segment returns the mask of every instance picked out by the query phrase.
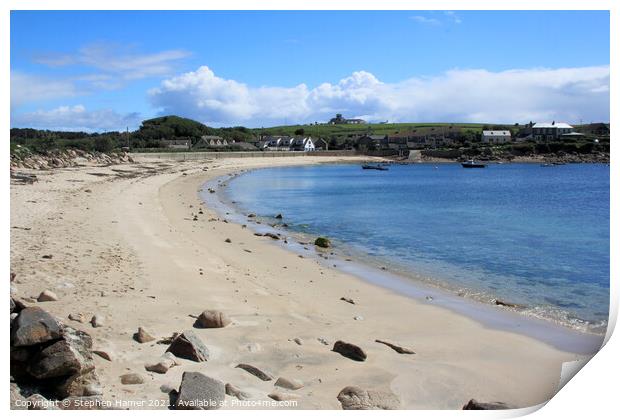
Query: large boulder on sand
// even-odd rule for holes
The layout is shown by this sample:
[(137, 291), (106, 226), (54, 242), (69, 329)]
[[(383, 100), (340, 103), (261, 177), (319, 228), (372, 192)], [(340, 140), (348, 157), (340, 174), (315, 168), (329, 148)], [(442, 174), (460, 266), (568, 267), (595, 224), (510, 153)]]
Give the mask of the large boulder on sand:
[(25, 308), (19, 314), (12, 326), (11, 345), (16, 347), (23, 346), (29, 346), (42, 343), (62, 337), (62, 328), (60, 324), (52, 315), (40, 308), (35, 306)]
[(178, 357), (198, 362), (207, 361), (209, 357), (209, 351), (202, 341), (198, 338), (194, 332), (190, 331), (185, 331), (174, 339), (166, 351), (169, 352)]
[(176, 409), (219, 409), (225, 399), (225, 383), (197, 372), (184, 372), (181, 383), (179, 388), (178, 395), (175, 406)]
[(91, 351), (92, 340), (88, 334), (84, 332), (75, 330), (69, 327), (65, 327), (63, 339), (55, 342), (42, 350), (31, 360), (27, 370), (30, 375), (37, 379), (44, 379), (79, 374), (88, 372), (95, 369)]
[(200, 314), (195, 323), (195, 326), (199, 328), (221, 328), (229, 325), (231, 321), (226, 314), (219, 311), (213, 310), (205, 310)]
[(391, 410), (398, 409), (400, 405), (400, 401), (398, 397), (390, 391), (374, 390), (366, 390), (353, 386), (348, 386), (341, 390), (337, 397), (341, 404), (344, 410), (373, 410), (378, 409)]

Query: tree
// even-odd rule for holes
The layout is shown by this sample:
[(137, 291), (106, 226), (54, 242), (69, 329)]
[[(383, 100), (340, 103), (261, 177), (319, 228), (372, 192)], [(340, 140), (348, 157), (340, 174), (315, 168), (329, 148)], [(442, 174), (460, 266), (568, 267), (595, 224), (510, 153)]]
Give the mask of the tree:
[(304, 135), (305, 131), (304, 128), (300, 128), (296, 130), (295, 130), (294, 134), (297, 135)]
[(107, 152), (111, 151), (114, 147), (114, 144), (111, 138), (107, 136), (100, 136), (95, 139), (93, 143), (93, 149), (99, 152)]

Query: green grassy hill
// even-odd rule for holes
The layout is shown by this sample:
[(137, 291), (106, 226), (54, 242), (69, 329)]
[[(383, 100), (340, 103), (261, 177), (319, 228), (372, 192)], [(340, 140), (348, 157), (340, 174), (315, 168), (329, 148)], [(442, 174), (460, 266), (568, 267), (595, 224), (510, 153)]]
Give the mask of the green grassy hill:
[(317, 125), (300, 125), (278, 126), (260, 129), (254, 129), (253, 131), (260, 134), (281, 135), (295, 135), (296, 131), (303, 129), (305, 134), (320, 137), (329, 138), (333, 136), (344, 136), (370, 134), (379, 135), (392, 135), (401, 133), (422, 132), (432, 131), (440, 132), (443, 127), (451, 130), (458, 129), (462, 131), (472, 131), (479, 134), (485, 126), (492, 126), (479, 123), (387, 123), (385, 124), (343, 124), (331, 125), (327, 124)]

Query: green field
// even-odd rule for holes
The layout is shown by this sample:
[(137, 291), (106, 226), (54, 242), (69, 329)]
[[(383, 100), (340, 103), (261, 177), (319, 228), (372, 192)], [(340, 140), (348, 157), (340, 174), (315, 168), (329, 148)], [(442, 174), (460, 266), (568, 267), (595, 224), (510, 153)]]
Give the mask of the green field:
[[(278, 126), (252, 130), (256, 133), (274, 135), (294, 135), (297, 130), (304, 129), (304, 134), (319, 137), (329, 138), (333, 136), (343, 136), (368, 134), (379, 135), (393, 135), (402, 133), (421, 132), (427, 132), (431, 131), (440, 132), (442, 128), (453, 129), (458, 129), (462, 131), (468, 130), (479, 134), (485, 126), (492, 126), (487, 124), (477, 123), (387, 123), (385, 124), (343, 124), (331, 125), (327, 124), (317, 125), (300, 125)], [(501, 126), (505, 128), (509, 126)]]

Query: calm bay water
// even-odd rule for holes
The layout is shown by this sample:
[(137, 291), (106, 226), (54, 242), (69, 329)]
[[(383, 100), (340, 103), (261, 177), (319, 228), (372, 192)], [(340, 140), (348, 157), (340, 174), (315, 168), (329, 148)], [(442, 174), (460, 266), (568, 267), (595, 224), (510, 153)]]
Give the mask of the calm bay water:
[(609, 166), (588, 164), (547, 167), (524, 164), (491, 165), (484, 169), (464, 169), (458, 164), (392, 165), (389, 171), (363, 171), (359, 165), (330, 165), (274, 168), (251, 171), (229, 181), (226, 193), (240, 210), (268, 218), (282, 212), (290, 230), (308, 234), (327, 236), (335, 242), (337, 249), (397, 272), (415, 277), (479, 300), (489, 301), (495, 298), (528, 306), (525, 311), (535, 316), (554, 319), (581, 329), (603, 331), (608, 317), (609, 288)]

